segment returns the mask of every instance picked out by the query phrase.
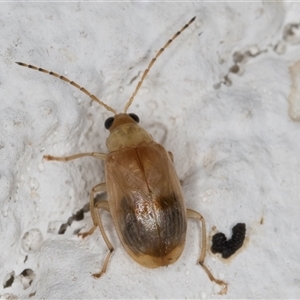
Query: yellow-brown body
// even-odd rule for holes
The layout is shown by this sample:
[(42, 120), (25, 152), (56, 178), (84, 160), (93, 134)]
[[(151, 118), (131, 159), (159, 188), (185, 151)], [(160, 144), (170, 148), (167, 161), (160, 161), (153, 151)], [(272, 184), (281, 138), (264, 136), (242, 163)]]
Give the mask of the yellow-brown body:
[[(115, 115), (107, 145), (113, 150), (108, 155), (105, 163), (107, 192), (110, 211), (119, 237), (128, 254), (136, 261), (145, 267), (153, 268), (170, 264), (176, 261), (182, 253), (185, 243), (187, 223), (186, 211), (179, 180), (169, 154), (161, 145), (153, 141), (152, 137), (137, 124), (126, 114)], [(111, 140), (116, 137), (119, 144), (118, 151), (116, 145), (111, 145)], [(140, 141), (142, 136), (144, 140)]]
[[(132, 130), (123, 135), (123, 143), (130, 140), (132, 144), (127, 146), (123, 146), (119, 149), (109, 153), (106, 160), (106, 181), (110, 211), (120, 239), (127, 252), (135, 261), (148, 268), (153, 268), (170, 264), (176, 261), (182, 253), (185, 243), (186, 227), (186, 211), (181, 190), (180, 183), (169, 155), (161, 145), (151, 140), (140, 142), (138, 137), (136, 145), (129, 132), (136, 130), (144, 130), (136, 124), (129, 123)], [(122, 126), (128, 127), (128, 122), (112, 130), (113, 136), (115, 130), (124, 132)], [(125, 119), (124, 115), (120, 116)]]

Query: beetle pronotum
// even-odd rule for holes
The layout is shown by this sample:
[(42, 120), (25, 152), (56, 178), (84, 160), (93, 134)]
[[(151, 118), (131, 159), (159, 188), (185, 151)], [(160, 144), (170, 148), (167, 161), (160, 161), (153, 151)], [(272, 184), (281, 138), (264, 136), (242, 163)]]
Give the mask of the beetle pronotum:
[[(90, 192), (90, 210), (94, 226), (87, 232), (79, 234), (83, 237), (91, 235), (98, 226), (109, 251), (100, 272), (92, 275), (99, 278), (106, 271), (108, 263), (114, 249), (104, 229), (99, 211), (101, 209), (108, 211), (111, 215), (120, 240), (127, 253), (138, 263), (149, 268), (164, 266), (174, 263), (180, 256), (184, 248), (187, 228), (187, 218), (192, 218), (201, 222), (202, 231), (201, 235), (202, 239), (200, 255), (197, 261), (204, 269), (211, 281), (224, 286), (222, 293), (226, 293), (227, 285), (224, 281), (215, 278), (204, 263), (207, 245), (206, 240), (206, 228), (205, 221), (201, 214), (191, 209), (186, 209), (180, 183), (174, 167), (172, 153), (165, 150), (163, 146), (155, 142), (150, 134), (138, 125), (139, 119), (136, 115), (127, 112), (144, 80), (156, 60), (171, 43), (177, 37), (194, 21), (195, 16), (161, 48), (150, 62), (145, 70), (132, 95), (126, 104), (123, 113), (119, 113), (82, 87), (65, 77), (47, 70), (20, 62), (16, 64), (52, 75), (74, 86), (114, 114), (105, 121), (105, 128), (111, 131), (106, 141), (108, 154), (95, 152), (87, 153), (81, 153), (65, 157), (55, 157), (47, 154), (43, 157), (48, 160), (66, 161), (89, 156), (105, 161), (105, 170), (106, 182), (98, 184)], [(94, 197), (97, 192), (107, 192), (109, 201), (101, 201), (95, 204)]]

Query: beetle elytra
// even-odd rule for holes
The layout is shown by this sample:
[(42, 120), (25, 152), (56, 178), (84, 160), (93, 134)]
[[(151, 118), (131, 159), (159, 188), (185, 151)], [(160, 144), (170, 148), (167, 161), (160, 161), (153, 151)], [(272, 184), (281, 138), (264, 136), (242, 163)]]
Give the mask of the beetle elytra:
[[(19, 62), (17, 64), (52, 75), (74, 86), (114, 114), (105, 121), (105, 127), (110, 132), (106, 142), (109, 154), (92, 152), (77, 154), (65, 157), (57, 157), (49, 155), (43, 157), (48, 160), (59, 161), (67, 161), (88, 156), (104, 160), (106, 182), (98, 184), (90, 192), (90, 210), (94, 226), (87, 232), (79, 234), (83, 237), (90, 235), (98, 227), (109, 250), (100, 272), (92, 275), (99, 278), (106, 271), (108, 263), (114, 249), (104, 229), (99, 211), (102, 209), (108, 211), (111, 215), (120, 240), (127, 253), (137, 262), (145, 267), (154, 268), (171, 264), (178, 260), (185, 246), (187, 223), (187, 218), (192, 218), (201, 222), (201, 249), (198, 261), (212, 281), (223, 286), (221, 293), (227, 293), (227, 284), (223, 281), (215, 278), (204, 263), (206, 254), (206, 230), (205, 221), (201, 214), (191, 209), (186, 209), (180, 182), (176, 173), (171, 152), (167, 152), (163, 146), (155, 142), (150, 134), (138, 125), (139, 119), (135, 114), (127, 113), (128, 109), (152, 66), (156, 60), (171, 43), (177, 37), (194, 21), (195, 16), (161, 48), (150, 62), (141, 77), (132, 95), (126, 104), (123, 113), (119, 113), (82, 87), (65, 77), (53, 72), (34, 66)], [(101, 192), (107, 192), (108, 201), (101, 201), (95, 204), (94, 199), (95, 194)]]

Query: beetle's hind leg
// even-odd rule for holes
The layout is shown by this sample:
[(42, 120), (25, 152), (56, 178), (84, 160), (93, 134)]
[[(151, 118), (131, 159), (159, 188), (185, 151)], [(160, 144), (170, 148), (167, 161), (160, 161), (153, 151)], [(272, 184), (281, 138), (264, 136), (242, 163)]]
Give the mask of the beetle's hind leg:
[(227, 292), (227, 283), (219, 279), (216, 279), (204, 263), (206, 254), (206, 248), (207, 250), (206, 243), (207, 245), (206, 234), (206, 225), (205, 220), (201, 214), (193, 210), (189, 209), (187, 209), (187, 217), (195, 219), (201, 222), (201, 230), (202, 228), (201, 237), (201, 250), (200, 255), (197, 262), (201, 265), (207, 274), (210, 280), (213, 281), (218, 284), (224, 286), (222, 290), (221, 289), (220, 294), (226, 294)]
[(94, 277), (98, 278), (103, 274), (106, 272), (107, 266), (110, 258), (114, 250), (114, 249), (111, 243), (106, 234), (101, 218), (99, 210), (102, 209), (106, 210), (106, 211), (110, 212), (109, 208), (109, 204), (108, 201), (103, 201), (105, 200), (100, 201), (95, 204), (94, 199), (95, 194), (99, 192), (105, 192), (106, 190), (106, 186), (105, 182), (100, 184), (96, 185), (92, 190), (90, 194), (90, 210), (92, 218), (94, 224), (93, 226), (88, 232), (80, 233), (78, 235), (83, 237), (84, 238), (89, 235), (90, 235), (94, 232), (97, 227), (99, 227), (100, 231), (105, 242), (108, 248), (109, 252), (106, 257), (102, 267), (101, 271), (98, 273), (93, 274)]

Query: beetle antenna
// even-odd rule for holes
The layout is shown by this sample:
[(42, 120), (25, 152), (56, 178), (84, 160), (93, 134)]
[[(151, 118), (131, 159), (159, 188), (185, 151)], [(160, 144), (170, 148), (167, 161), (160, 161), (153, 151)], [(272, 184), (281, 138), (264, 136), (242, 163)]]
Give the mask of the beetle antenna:
[(75, 82), (70, 80), (64, 76), (58, 74), (48, 70), (31, 65), (20, 62), (16, 62), (18, 65), (42, 72), (53, 76), (58, 78), (70, 84), (78, 89), (87, 95), (94, 101), (105, 107), (107, 110), (113, 112), (111, 113), (117, 114), (115, 110), (103, 102), (94, 95), (92, 94), (83, 87), (82, 87)]
[(163, 52), (172, 42), (175, 39), (194, 21), (196, 17), (193, 17), (187, 24), (170, 39), (168, 40), (164, 46), (160, 49), (144, 71), (144, 72), (133, 93), (129, 100), (125, 106), (124, 112), (125, 114), (132, 103), (135, 97), (143, 82), (151, 68), (157, 59)]

